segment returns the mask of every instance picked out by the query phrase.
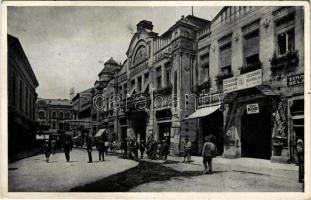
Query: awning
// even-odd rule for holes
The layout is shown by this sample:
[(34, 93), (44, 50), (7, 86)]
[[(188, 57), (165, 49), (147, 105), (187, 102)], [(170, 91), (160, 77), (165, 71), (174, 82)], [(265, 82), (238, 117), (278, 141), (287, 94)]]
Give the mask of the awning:
[(105, 129), (100, 129), (96, 134), (94, 137), (99, 137), (107, 130)]
[(211, 114), (218, 110), (220, 107), (220, 105), (216, 105), (214, 106), (206, 107), (198, 109), (192, 114), (185, 119), (191, 119), (198, 118), (210, 115)]
[(235, 100), (236, 97), (246, 91), (250, 89), (256, 89), (260, 91), (263, 94), (267, 96), (278, 96), (278, 94), (274, 93), (271, 88), (270, 86), (264, 85), (259, 85), (252, 88), (248, 88), (241, 90), (234, 91), (229, 93), (225, 94), (224, 99), (224, 103), (229, 103)]

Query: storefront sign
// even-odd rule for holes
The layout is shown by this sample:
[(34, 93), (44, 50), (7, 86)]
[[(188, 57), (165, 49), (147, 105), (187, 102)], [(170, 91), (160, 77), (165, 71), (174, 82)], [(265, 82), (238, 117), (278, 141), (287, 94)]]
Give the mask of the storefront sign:
[(234, 77), (226, 79), (223, 80), (223, 91), (226, 93), (238, 90), (240, 90), (253, 87), (262, 84), (262, 70), (260, 69), (244, 74), (237, 76), (239, 77)]
[(288, 86), (292, 86), (302, 84), (304, 83), (304, 74), (296, 74), (298, 75), (289, 76), (287, 80)]
[(286, 101), (284, 100), (285, 102), (281, 101), (278, 103), (276, 112), (275, 112), (274, 116), (277, 123), (278, 128), (277, 135), (282, 137), (286, 137), (287, 135), (287, 120), (286, 111), (287, 107), (286, 106)]
[(254, 114), (259, 113), (259, 107), (258, 103), (254, 103), (256, 104), (248, 104), (247, 107), (247, 114)]

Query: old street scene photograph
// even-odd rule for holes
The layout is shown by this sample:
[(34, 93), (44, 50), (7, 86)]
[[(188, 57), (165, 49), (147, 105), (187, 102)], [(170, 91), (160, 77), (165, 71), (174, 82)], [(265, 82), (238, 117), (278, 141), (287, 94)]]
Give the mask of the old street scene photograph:
[(35, 6), (7, 6), (8, 111), (8, 192), (304, 192), (304, 42), (304, 6), (179, 6), (170, 6)]

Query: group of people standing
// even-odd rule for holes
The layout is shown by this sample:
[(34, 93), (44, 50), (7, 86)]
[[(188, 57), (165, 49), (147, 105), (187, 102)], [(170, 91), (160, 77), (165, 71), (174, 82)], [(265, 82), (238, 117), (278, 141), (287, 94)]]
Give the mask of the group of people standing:
[(139, 157), (139, 152), (137, 151), (140, 151), (140, 159), (144, 159), (144, 153), (146, 152), (148, 158), (151, 159), (162, 159), (166, 160), (169, 152), (169, 146), (167, 140), (163, 140), (160, 142), (155, 141), (154, 138), (148, 138), (146, 143), (144, 140), (137, 140), (136, 137), (127, 137), (121, 144), (121, 149), (123, 153), (123, 158), (138, 159)]

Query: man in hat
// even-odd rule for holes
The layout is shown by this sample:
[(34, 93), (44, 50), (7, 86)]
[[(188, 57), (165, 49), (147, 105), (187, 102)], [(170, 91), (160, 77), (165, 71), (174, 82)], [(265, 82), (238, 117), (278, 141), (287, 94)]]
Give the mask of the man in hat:
[(186, 157), (187, 159), (187, 163), (190, 163), (191, 161), (191, 153), (192, 143), (191, 143), (189, 138), (187, 134), (185, 138), (184, 149), (184, 158), (183, 163), (186, 162)]
[[(203, 146), (202, 152), (203, 162), (204, 169), (204, 173), (208, 174), (212, 174), (212, 160), (214, 156), (215, 158), (218, 153), (217, 148), (215, 144), (211, 142), (211, 137), (207, 136), (205, 138), (205, 142)], [(208, 171), (207, 168), (207, 162), (208, 164)]]

